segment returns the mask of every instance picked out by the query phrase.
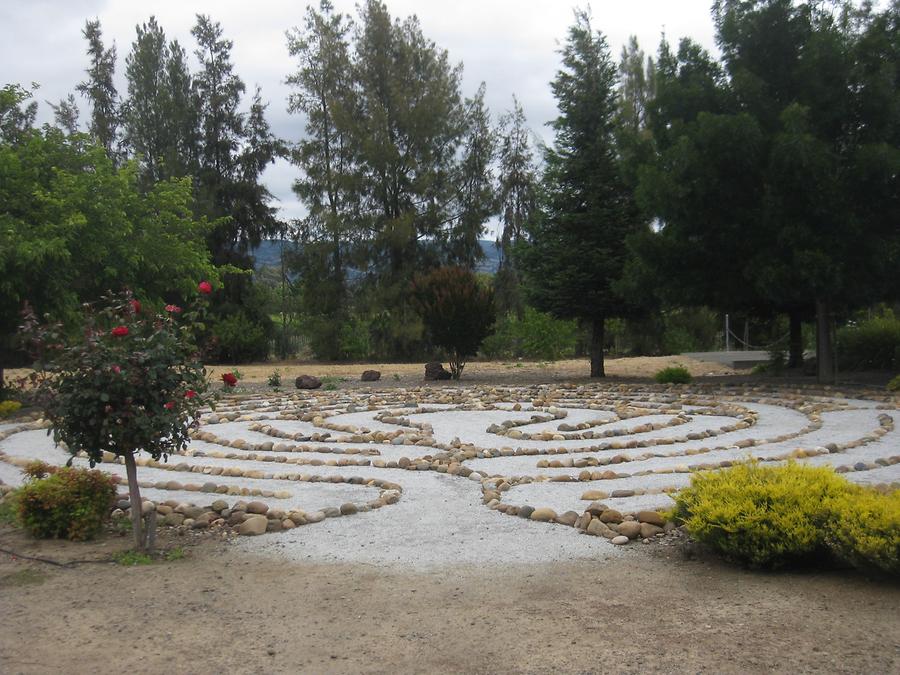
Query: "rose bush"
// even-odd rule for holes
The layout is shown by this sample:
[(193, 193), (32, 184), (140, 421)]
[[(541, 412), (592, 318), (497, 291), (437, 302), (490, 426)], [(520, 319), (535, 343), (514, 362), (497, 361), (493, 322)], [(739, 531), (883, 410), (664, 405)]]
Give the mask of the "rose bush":
[(23, 333), (36, 355), (35, 369), (46, 373), (37, 390), (37, 400), (52, 423), (52, 434), (57, 443), (64, 442), (71, 454), (86, 453), (92, 467), (103, 460), (104, 451), (123, 458), (127, 469), (136, 546), (140, 549), (145, 545), (141, 525), (140, 495), (136, 475), (135, 453), (143, 451), (158, 459), (188, 446), (190, 426), (196, 424), (200, 408), (213, 403), (212, 395), (208, 394), (208, 380), (195, 339), (204, 326), (205, 298), (199, 295), (197, 308), (187, 311), (156, 314), (143, 311), (142, 304), (127, 292), (108, 296), (95, 305), (85, 305), (82, 328), (75, 340), (61, 326), (41, 325), (33, 314), (27, 315)]

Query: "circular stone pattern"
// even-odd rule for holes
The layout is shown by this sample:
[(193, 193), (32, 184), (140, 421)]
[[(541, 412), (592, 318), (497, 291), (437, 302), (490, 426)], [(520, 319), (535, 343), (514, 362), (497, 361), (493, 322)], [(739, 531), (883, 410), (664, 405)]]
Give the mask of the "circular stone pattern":
[[(851, 396), (828, 388), (690, 385), (678, 386), (594, 384), (510, 387), (463, 387), (299, 392), (282, 395), (227, 395), (214, 411), (206, 410), (187, 450), (160, 462), (138, 457), (144, 511), (155, 509), (163, 524), (181, 527), (230, 526), (246, 536), (282, 532), (252, 541), (252, 547), (293, 558), (423, 566), (464, 563), (480, 564), (549, 561), (621, 555), (627, 543), (661, 538), (672, 526), (659, 514), (673, 504), (670, 494), (689, 484), (693, 471), (721, 469), (752, 457), (773, 464), (791, 459), (815, 465), (829, 464), (855, 482), (884, 486), (900, 484), (900, 432), (894, 429), (900, 402), (883, 392), (854, 390)], [(0, 491), (22, 482), (21, 466), (34, 459), (62, 465), (69, 457), (47, 437), (43, 420), (0, 425)], [(124, 466), (110, 457), (98, 466), (124, 482)], [(115, 516), (122, 517), (130, 506), (123, 495)]]

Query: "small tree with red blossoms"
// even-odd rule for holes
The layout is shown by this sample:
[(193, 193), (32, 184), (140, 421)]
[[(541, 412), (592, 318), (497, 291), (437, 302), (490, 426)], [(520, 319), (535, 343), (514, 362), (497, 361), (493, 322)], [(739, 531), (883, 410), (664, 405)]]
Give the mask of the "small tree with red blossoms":
[(77, 340), (69, 340), (60, 325), (41, 325), (33, 314), (27, 314), (22, 331), (34, 350), (37, 361), (35, 368), (48, 374), (38, 388), (38, 399), (51, 423), (55, 442), (64, 442), (71, 454), (85, 452), (92, 467), (103, 460), (104, 451), (123, 458), (127, 472), (135, 547), (144, 551), (150, 536), (142, 530), (142, 503), (137, 479), (135, 455), (142, 450), (158, 460), (187, 447), (191, 425), (196, 425), (200, 407), (212, 403), (207, 377), (195, 339), (205, 311), (205, 296), (212, 290), (207, 281), (198, 286), (199, 297), (195, 309), (167, 305), (162, 313), (149, 312), (128, 292), (104, 297), (100, 303), (84, 306), (83, 331)]

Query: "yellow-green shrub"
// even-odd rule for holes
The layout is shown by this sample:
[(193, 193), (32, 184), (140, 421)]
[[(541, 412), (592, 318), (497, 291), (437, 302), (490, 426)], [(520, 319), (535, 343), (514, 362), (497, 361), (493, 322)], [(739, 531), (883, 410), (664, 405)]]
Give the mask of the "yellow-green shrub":
[(5, 400), (0, 403), (0, 419), (2, 419), (10, 416), (16, 412), (21, 408), (21, 404), (19, 401), (11, 400)]
[(898, 375), (888, 382), (887, 389), (890, 391), (896, 391), (900, 392), (900, 375)]
[(828, 519), (827, 503), (843, 496), (855, 488), (828, 467), (815, 468), (791, 463), (777, 467), (765, 467), (756, 462), (747, 462), (723, 471), (696, 473), (690, 486), (676, 494), (675, 515), (696, 539), (710, 546), (731, 560), (755, 567), (776, 568), (795, 562), (800, 562), (826, 550), (825, 526)]
[(857, 489), (833, 500), (827, 505), (830, 515), (828, 523), (827, 542), (836, 555), (864, 570), (876, 568), (893, 575), (900, 575), (900, 489), (885, 495), (869, 489)]

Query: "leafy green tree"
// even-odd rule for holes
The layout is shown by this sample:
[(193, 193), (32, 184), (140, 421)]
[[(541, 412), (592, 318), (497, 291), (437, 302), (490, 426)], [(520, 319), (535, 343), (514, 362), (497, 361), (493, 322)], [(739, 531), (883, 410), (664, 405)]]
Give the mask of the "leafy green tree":
[(33, 127), (37, 111), (37, 102), (30, 100), (37, 85), (33, 85), (32, 90), (27, 90), (17, 84), (5, 84), (0, 91), (0, 141), (7, 143), (17, 143), (28, 136)]
[(493, 292), (488, 286), (482, 285), (471, 271), (458, 267), (442, 267), (434, 270), (427, 275), (415, 277), (412, 287), (412, 295), (433, 343), (447, 350), (452, 379), (459, 379), (468, 358), (477, 354), (480, 345), (491, 332), (495, 322), (495, 312)]
[(88, 43), (87, 52), (90, 58), (90, 65), (87, 71), (88, 79), (80, 83), (75, 89), (88, 99), (91, 108), (88, 130), (97, 142), (104, 147), (109, 157), (116, 162), (119, 156), (120, 103), (117, 89), (114, 82), (116, 55), (115, 45), (107, 50), (102, 40), (102, 30), (99, 20), (88, 20), (82, 32)]
[(73, 318), (80, 303), (96, 301), (105, 291), (127, 287), (149, 301), (161, 302), (191, 291), (199, 278), (219, 279), (205, 246), (206, 222), (192, 217), (192, 188), (189, 178), (159, 182), (149, 190), (139, 190), (136, 165), (132, 162), (116, 168), (103, 148), (82, 135), (67, 136), (58, 129), (49, 127), (31, 132), (20, 144), (0, 143), (0, 337), (9, 348), (23, 304), (27, 301), (40, 316), (48, 312), (56, 321)]
[(554, 146), (546, 151), (544, 182), (544, 214), (529, 228), (530, 242), (523, 250), (523, 271), (527, 277), (529, 294), (537, 307), (560, 318), (577, 318), (591, 324), (591, 377), (605, 376), (603, 352), (605, 319), (626, 314), (629, 305), (614, 290), (628, 256), (625, 239), (640, 224), (632, 196), (620, 174), (614, 136), (617, 111), (616, 90), (617, 73), (604, 36), (592, 28), (589, 15), (579, 9), (561, 50), (562, 65), (551, 85), (560, 113), (552, 124), (555, 134)]

